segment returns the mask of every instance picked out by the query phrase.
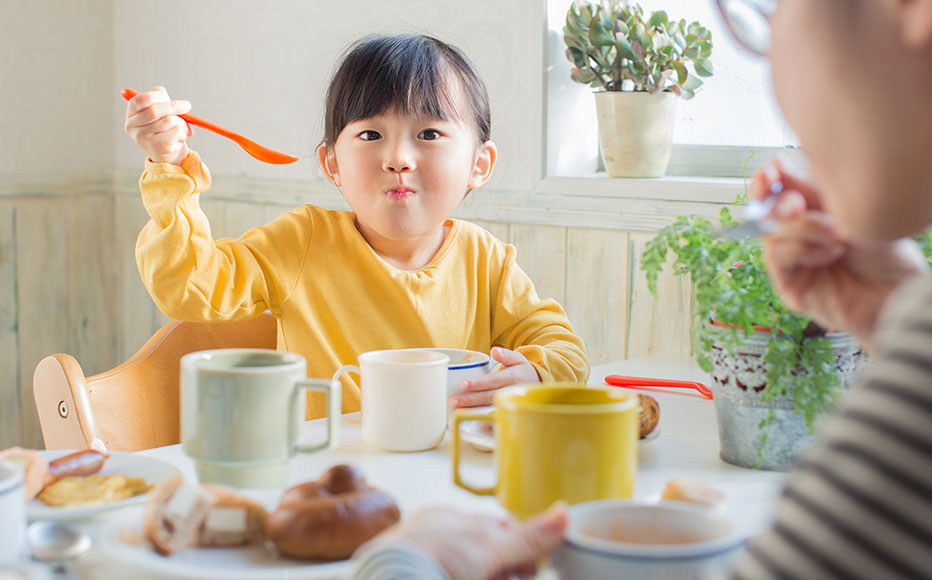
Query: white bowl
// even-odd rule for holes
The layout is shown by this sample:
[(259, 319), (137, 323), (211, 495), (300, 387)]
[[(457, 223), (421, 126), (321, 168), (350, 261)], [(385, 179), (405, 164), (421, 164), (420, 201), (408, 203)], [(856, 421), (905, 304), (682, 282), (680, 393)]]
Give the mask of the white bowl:
[(746, 542), (745, 537), (738, 533), (733, 523), (705, 507), (685, 502), (672, 501), (650, 504), (613, 499), (581, 503), (568, 508), (569, 523), (564, 544), (553, 556), (553, 565), (563, 579), (592, 580), (608, 578), (679, 580), (725, 578)]
[(490, 372), (491, 362), (489, 355), (481, 352), (464, 349), (440, 348), (424, 348), (411, 350), (427, 350), (439, 352), (447, 355), (450, 360), (448, 366), (447, 397), (462, 393), (460, 385), (463, 380), (482, 376)]
[(24, 474), (17, 464), (5, 460), (0, 460), (0, 562), (8, 563), (19, 561), (25, 535), (25, 525), (26, 521), (25, 508)]

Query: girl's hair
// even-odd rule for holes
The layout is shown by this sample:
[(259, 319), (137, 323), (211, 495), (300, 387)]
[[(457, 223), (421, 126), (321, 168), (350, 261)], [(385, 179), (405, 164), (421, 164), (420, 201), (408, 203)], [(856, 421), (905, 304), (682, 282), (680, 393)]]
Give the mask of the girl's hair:
[(331, 149), (342, 130), (350, 123), (391, 111), (446, 120), (452, 118), (467, 121), (471, 115), (476, 127), (479, 144), (489, 140), (491, 123), (488, 97), (485, 86), (471, 63), (458, 49), (430, 36), (410, 34), (399, 34), (365, 38), (352, 47), (333, 76), (327, 93), (324, 142)]

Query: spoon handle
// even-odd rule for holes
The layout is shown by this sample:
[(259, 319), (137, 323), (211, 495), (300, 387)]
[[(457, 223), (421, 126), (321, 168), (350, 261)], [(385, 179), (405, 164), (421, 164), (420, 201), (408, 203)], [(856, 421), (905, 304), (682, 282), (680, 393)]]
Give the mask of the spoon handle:
[[(233, 131), (206, 119), (190, 113), (178, 115), (189, 124), (197, 126), (234, 141), (249, 154), (259, 160), (273, 164), (285, 164), (297, 161), (297, 157), (289, 155), (269, 149)], [(120, 92), (121, 96), (127, 101), (136, 96), (138, 92), (124, 87)]]

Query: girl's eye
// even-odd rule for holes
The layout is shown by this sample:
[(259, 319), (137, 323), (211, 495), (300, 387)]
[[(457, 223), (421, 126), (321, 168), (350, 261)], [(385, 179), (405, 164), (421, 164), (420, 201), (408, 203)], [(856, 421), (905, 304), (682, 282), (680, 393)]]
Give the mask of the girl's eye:
[(432, 140), (436, 140), (442, 136), (440, 132), (434, 129), (425, 129), (417, 136), (421, 139), (428, 140), (428, 141)]
[(359, 136), (362, 140), (367, 141), (372, 141), (380, 139), (381, 135), (377, 132), (373, 130), (368, 130), (361, 132)]

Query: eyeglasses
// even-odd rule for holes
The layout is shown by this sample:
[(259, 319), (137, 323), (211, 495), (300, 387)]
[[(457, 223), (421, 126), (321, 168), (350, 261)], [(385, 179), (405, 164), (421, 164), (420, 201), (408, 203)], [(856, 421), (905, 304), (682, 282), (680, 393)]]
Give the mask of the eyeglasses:
[(716, 3), (729, 30), (735, 39), (744, 47), (751, 52), (759, 56), (766, 57), (770, 48), (771, 31), (769, 19), (776, 9), (778, 0), (716, 0)]

